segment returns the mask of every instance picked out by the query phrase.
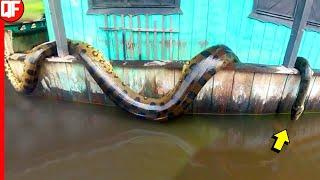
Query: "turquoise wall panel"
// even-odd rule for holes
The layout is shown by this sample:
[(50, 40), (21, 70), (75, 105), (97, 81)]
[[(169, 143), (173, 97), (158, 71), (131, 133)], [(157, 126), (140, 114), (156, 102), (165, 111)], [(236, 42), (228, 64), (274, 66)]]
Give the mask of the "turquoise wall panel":
[[(287, 45), (289, 40), (291, 29), (284, 26), (271, 23), (267, 23), (249, 18), (253, 4), (253, 0), (181, 0), (181, 9), (184, 14), (178, 15), (140, 15), (136, 16), (126, 15), (87, 15), (88, 0), (61, 0), (64, 21), (67, 37), (71, 39), (86, 41), (103, 52), (106, 58), (113, 60), (161, 60), (165, 61), (178, 60), (186, 61), (190, 59), (202, 50), (212, 45), (219, 44), (224, 44), (230, 47), (239, 57), (242, 62), (276, 65), (282, 64)], [(317, 43), (320, 42), (320, 33), (311, 31), (306, 31), (303, 37), (302, 43), (298, 55), (308, 58), (313, 68), (320, 69), (320, 51)], [(54, 37), (48, 5), (48, 0), (44, 0), (45, 2), (49, 33), (49, 38), (53, 41)]]
[(319, 47), (320, 41), (320, 36), (318, 32), (309, 31), (305, 31), (302, 41), (300, 50), (299, 51), (298, 55), (306, 58), (310, 60), (310, 62), (311, 66), (316, 68), (319, 69), (320, 69), (320, 45)]

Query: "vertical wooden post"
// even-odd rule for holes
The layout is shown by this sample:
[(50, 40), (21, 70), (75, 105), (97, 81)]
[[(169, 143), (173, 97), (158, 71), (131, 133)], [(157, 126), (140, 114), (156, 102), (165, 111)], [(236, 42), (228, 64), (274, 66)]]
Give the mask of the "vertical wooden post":
[(59, 0), (48, 0), (49, 2), (50, 13), (51, 15), (53, 26), (57, 47), (58, 56), (61, 57), (61, 58), (66, 56), (69, 55), (67, 42), (64, 25), (62, 14), (61, 5), (61, 1)]
[(298, 3), (296, 11), (294, 18), (290, 39), (288, 44), (284, 59), (284, 61), (283, 65), (290, 68), (294, 67), (296, 60), (298, 52), (301, 42), (303, 34), (303, 31), (306, 25), (307, 25), (307, 21), (309, 17), (313, 3), (313, 0), (297, 0)]

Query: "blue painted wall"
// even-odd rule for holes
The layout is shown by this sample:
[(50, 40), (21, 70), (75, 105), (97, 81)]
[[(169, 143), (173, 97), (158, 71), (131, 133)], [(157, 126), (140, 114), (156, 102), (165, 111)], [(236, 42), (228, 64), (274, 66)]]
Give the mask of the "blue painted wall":
[[(137, 16), (117, 15), (87, 15), (88, 5), (88, 0), (61, 0), (64, 21), (67, 37), (71, 39), (86, 41), (102, 51), (107, 58), (113, 60), (163, 60), (167, 61), (174, 60), (188, 60), (205, 48), (217, 44), (225, 44), (231, 48), (239, 57), (242, 62), (277, 65), (281, 66), (290, 34), (290, 28), (280, 25), (262, 22), (248, 17), (251, 12), (253, 5), (253, 0), (181, 0), (181, 8), (184, 14), (178, 15), (141, 15)], [(313, 68), (320, 69), (320, 52), (319, 47), (320, 37), (320, 33), (311, 31), (306, 31), (304, 35), (298, 55), (308, 58)], [(48, 5), (48, 0), (44, 0), (46, 7), (46, 14), (48, 22), (50, 39), (53, 40), (54, 38)], [(103, 30), (101, 27), (113, 28), (113, 30)], [(148, 29), (148, 32), (138, 32), (139, 27), (142, 31)], [(172, 32), (160, 32), (164, 30), (172, 30)], [(135, 31), (124, 31), (123, 28)], [(158, 29), (156, 33), (154, 29)]]

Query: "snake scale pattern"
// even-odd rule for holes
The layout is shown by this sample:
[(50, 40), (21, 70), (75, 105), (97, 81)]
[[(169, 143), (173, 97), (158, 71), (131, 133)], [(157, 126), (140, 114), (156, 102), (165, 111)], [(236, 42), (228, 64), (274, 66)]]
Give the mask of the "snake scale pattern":
[[(103, 91), (113, 102), (126, 111), (140, 118), (158, 121), (165, 121), (181, 115), (193, 101), (206, 82), (220, 70), (240, 62), (238, 58), (227, 46), (221, 45), (213, 46), (201, 52), (185, 64), (183, 68), (183, 72), (178, 83), (173, 89), (163, 96), (159, 98), (155, 98), (145, 97), (137, 93), (121, 81), (117, 74), (113, 70), (112, 66), (109, 61), (105, 60), (102, 54), (87, 43), (74, 41), (68, 41), (69, 50), (71, 54), (82, 61), (88, 71), (99, 86)], [(9, 63), (10, 56), (6, 56), (5, 61), (5, 70), (9, 80), (17, 92), (25, 94), (31, 94), (36, 87), (38, 82), (38, 73), (45, 58), (57, 55), (56, 46), (56, 42), (48, 42), (33, 48), (25, 57), (19, 57), (24, 59), (24, 71), (22, 76), (18, 77), (12, 70)], [(301, 115), (304, 109), (302, 103), (304, 103), (305, 95), (305, 87), (311, 82), (306, 79), (299, 91), (297, 100), (292, 111), (292, 119), (298, 119)], [(299, 63), (304, 65), (298, 70), (303, 73), (308, 65), (304, 63)], [(303, 58), (301, 62), (306, 62)], [(299, 57), (297, 62), (300, 62)]]

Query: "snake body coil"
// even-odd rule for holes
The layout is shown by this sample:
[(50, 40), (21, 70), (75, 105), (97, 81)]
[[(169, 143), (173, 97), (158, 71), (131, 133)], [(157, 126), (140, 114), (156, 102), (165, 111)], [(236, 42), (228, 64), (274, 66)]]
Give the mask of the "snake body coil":
[(26, 94), (31, 94), (36, 87), (36, 86), (38, 82), (38, 74), (41, 66), (41, 62), (46, 58), (57, 54), (55, 42), (48, 42), (50, 43), (45, 43), (38, 46), (31, 50), (29, 54), (16, 57), (16, 59), (24, 59), (24, 64), (23, 73), (21, 77), (19, 77), (15, 74), (14, 73), (9, 63), (9, 59), (11, 58), (10, 54), (6, 54), (5, 57), (5, 71), (9, 80), (17, 92), (20, 92)]
[[(238, 61), (236, 56), (228, 47), (221, 45), (212, 47), (205, 50), (196, 56), (183, 67), (183, 74), (175, 88), (162, 97), (158, 98), (151, 98), (142, 96), (134, 91), (120, 80), (117, 74), (113, 72), (111, 64), (103, 58), (102, 54), (86, 43), (69, 41), (70, 53), (82, 60), (88, 71), (103, 91), (112, 101), (123, 109), (141, 118), (161, 121), (173, 118), (182, 114), (194, 100), (201, 89), (214, 74), (221, 69)], [(41, 65), (41, 61), (48, 57), (56, 55), (56, 46), (54, 42), (50, 42), (38, 46), (31, 50), (29, 54), (25, 57), (24, 66), (24, 72), (21, 78), (17, 77), (13, 72), (6, 57), (5, 65), (8, 77), (16, 91), (26, 94), (31, 94), (37, 85), (39, 69)]]
[[(235, 62), (238, 62), (238, 59), (230, 49), (225, 46), (214, 46), (202, 52), (193, 58), (184, 68), (183, 74), (179, 82), (171, 92), (160, 98), (150, 98), (142, 96), (133, 91), (120, 80), (116, 74), (112, 72), (111, 65), (106, 68), (107, 73), (100, 67), (104, 67), (102, 63), (100, 66), (95, 65), (93, 59), (99, 58), (99, 53), (88, 47), (84, 47), (80, 44), (74, 48), (76, 52), (84, 62), (85, 65), (90, 74), (101, 88), (105, 94), (109, 96), (111, 100), (123, 109), (139, 117), (149, 119), (162, 121), (163, 120), (171, 119), (182, 114), (194, 100), (199, 92), (209, 79), (219, 70)], [(105, 62), (103, 59), (98, 62)]]
[[(103, 91), (113, 102), (126, 111), (141, 118), (160, 121), (171, 119), (182, 114), (194, 100), (199, 92), (209, 79), (220, 70), (228, 66), (231, 66), (239, 62), (237, 56), (227, 47), (223, 45), (213, 46), (203, 51), (197, 55), (191, 60), (184, 65), (182, 75), (178, 83), (173, 89), (163, 96), (159, 98), (155, 98), (145, 97), (135, 92), (120, 80), (118, 76), (113, 70), (109, 61), (106, 61), (101, 53), (88, 44), (82, 42), (68, 41), (68, 44), (70, 53), (82, 61), (88, 71)], [(36, 87), (38, 80), (38, 73), (41, 67), (41, 62), (47, 57), (56, 56), (56, 42), (49, 42), (38, 46), (32, 49), (24, 58), (24, 70), (23, 75), (19, 77), (13, 73), (8, 60), (11, 56), (6, 56), (5, 65), (6, 74), (14, 87), (16, 91), (26, 94), (31, 94)], [(304, 103), (305, 95), (304, 88), (309, 85), (310, 80), (306, 80), (300, 89), (297, 100), (294, 107), (301, 107), (300, 103)], [(302, 73), (304, 68), (309, 66), (300, 66)], [(297, 119), (302, 113), (298, 112)], [(292, 114), (297, 114), (294, 109)]]

